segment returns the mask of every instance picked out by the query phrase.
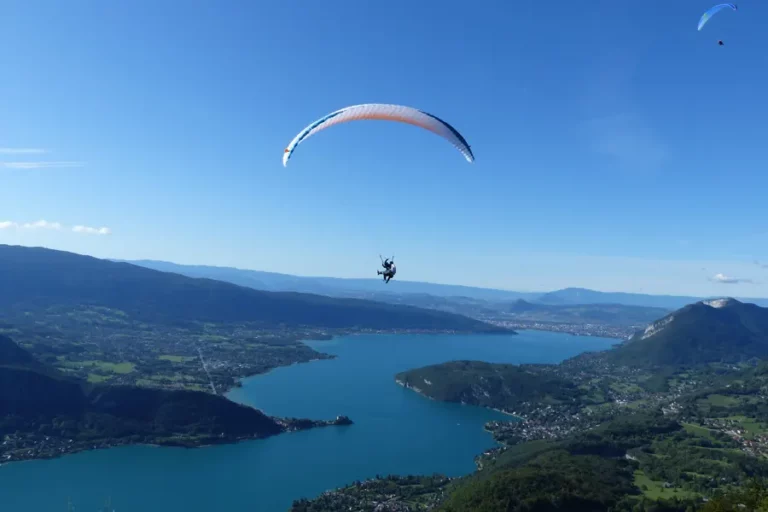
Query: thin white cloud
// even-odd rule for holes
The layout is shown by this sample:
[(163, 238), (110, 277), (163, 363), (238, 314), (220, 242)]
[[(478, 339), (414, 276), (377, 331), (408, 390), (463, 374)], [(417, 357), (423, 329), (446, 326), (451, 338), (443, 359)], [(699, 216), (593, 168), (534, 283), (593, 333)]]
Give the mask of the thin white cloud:
[(58, 222), (49, 222), (45, 220), (37, 220), (39, 221), (22, 223), (11, 221), (0, 221), (0, 229), (13, 229), (36, 230), (40, 229), (57, 230), (62, 230), (62, 224)]
[(12, 154), (14, 155), (19, 154), (43, 154), (48, 153), (48, 150), (39, 148), (9, 148), (5, 147), (0, 149), (0, 154)]
[(49, 222), (45, 220), (40, 220), (38, 221), (29, 223), (25, 223), (21, 225), (22, 229), (30, 229), (32, 230), (39, 229), (62, 230), (62, 225), (58, 222)]
[(72, 161), (36, 161), (34, 162), (0, 162), (0, 167), (10, 169), (33, 169), (56, 168), (63, 168), (80, 167), (84, 166), (84, 162)]
[(710, 279), (714, 282), (724, 284), (737, 284), (742, 283), (755, 284), (752, 279), (740, 278), (730, 277), (725, 275), (720, 272)]
[[(65, 229), (65, 226), (59, 222), (51, 222), (44, 220), (37, 220), (39, 221), (21, 223), (13, 221), (0, 221), (0, 230), (46, 230), (61, 231)], [(99, 227), (99, 228), (82, 225), (77, 225), (67, 229), (71, 232), (92, 235), (101, 235), (99, 236), (109, 235), (113, 232), (107, 227)]]
[(762, 268), (768, 269), (768, 264), (756, 260), (755, 259), (754, 264)]
[(96, 228), (88, 226), (78, 225), (72, 228), (72, 232), (94, 235), (110, 235), (111, 231), (109, 228), (105, 227)]

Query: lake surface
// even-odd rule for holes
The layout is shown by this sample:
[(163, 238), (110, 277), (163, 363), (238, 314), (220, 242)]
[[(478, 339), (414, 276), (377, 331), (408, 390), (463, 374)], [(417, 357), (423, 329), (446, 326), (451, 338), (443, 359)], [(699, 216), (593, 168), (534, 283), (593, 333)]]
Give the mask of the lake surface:
[(294, 499), (312, 497), (326, 490), (380, 474), (428, 474), (436, 472), (456, 476), (474, 471), (473, 457), (496, 444), (482, 428), (486, 421), (510, 417), (480, 408), (431, 401), (394, 383), (395, 373), (420, 366), (461, 359), (516, 363), (557, 362), (582, 352), (609, 348), (616, 340), (523, 330), (519, 335), (386, 335), (352, 336), (309, 344), (318, 350), (339, 356), (335, 359), (290, 366), (244, 380), (243, 387), (232, 391), (229, 398), (256, 406), (271, 415), (331, 419), (343, 413), (356, 423), (348, 427), (329, 427), (236, 444), (197, 449), (126, 447), (80, 453), (58, 459), (15, 463), (0, 467), (0, 508), (16, 511), (45, 512), (66, 511), (69, 496), (78, 511), (96, 512), (110, 495), (116, 512), (203, 512), (233, 510), (286, 511)]

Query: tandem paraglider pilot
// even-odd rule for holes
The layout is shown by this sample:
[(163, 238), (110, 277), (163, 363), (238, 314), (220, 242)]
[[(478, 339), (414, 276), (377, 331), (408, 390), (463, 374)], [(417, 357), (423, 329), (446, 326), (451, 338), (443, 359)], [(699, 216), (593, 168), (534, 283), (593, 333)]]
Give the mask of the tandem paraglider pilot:
[(383, 275), (384, 282), (387, 284), (396, 273), (396, 266), (393, 260), (385, 259), (382, 263), (382, 267), (384, 267), (385, 271), (377, 271), (377, 275)]

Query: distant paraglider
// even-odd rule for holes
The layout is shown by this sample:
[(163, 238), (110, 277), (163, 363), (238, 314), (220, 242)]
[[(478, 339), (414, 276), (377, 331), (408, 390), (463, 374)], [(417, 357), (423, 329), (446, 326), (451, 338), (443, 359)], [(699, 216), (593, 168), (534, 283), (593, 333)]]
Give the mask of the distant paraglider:
[(316, 133), (334, 125), (346, 122), (360, 120), (385, 120), (401, 122), (417, 126), (430, 131), (446, 139), (458, 149), (470, 163), (474, 161), (474, 156), (465, 138), (454, 128), (449, 124), (436, 116), (414, 108), (400, 105), (378, 104), (362, 104), (344, 108), (331, 113), (314, 122), (302, 130), (291, 142), (284, 151), (283, 160), (283, 165), (287, 166), (288, 161), (299, 144)]
[(730, 8), (735, 11), (737, 10), (737, 5), (730, 3), (722, 3), (714, 6), (704, 13), (701, 17), (698, 24), (698, 30), (701, 31), (703, 27), (709, 20), (713, 16), (721, 10), (725, 8)]
[[(730, 8), (735, 11), (737, 10), (737, 5), (730, 3), (722, 3), (714, 6), (704, 13), (701, 17), (698, 24), (698, 30), (701, 31), (704, 26), (709, 20), (710, 18), (723, 9)], [(722, 40), (718, 40), (718, 46), (724, 46), (724, 42)]]

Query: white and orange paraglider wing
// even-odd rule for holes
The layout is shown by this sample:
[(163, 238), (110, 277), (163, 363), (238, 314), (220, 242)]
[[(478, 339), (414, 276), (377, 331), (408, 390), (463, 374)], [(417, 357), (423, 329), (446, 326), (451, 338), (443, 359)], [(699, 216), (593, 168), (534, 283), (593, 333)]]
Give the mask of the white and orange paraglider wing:
[(401, 105), (377, 104), (363, 104), (344, 108), (328, 114), (307, 126), (295, 137), (284, 151), (283, 158), (283, 165), (287, 166), (288, 161), (299, 144), (316, 133), (332, 126), (350, 121), (363, 120), (383, 120), (401, 122), (417, 126), (430, 131), (446, 139), (462, 153), (468, 162), (474, 162), (474, 156), (467, 142), (461, 134), (448, 123), (433, 115), (414, 108)]

